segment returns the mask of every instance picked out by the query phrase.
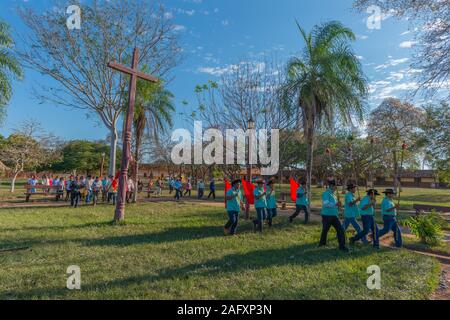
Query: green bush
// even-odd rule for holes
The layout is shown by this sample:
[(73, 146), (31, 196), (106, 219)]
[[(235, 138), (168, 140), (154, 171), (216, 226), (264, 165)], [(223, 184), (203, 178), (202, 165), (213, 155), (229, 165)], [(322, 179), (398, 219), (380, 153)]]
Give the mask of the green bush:
[(445, 221), (439, 214), (433, 211), (432, 213), (419, 215), (415, 217), (409, 218), (405, 223), (406, 226), (409, 227), (412, 233), (419, 238), (422, 243), (434, 246), (439, 244), (443, 238), (443, 228)]

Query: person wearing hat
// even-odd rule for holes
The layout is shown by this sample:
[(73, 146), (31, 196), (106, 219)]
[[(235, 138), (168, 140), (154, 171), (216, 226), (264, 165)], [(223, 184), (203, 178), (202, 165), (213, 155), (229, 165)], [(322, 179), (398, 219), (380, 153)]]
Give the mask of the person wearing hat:
[(394, 203), (394, 197), (397, 193), (392, 189), (386, 189), (383, 193), (386, 195), (382, 202), (381, 207), (381, 211), (383, 219), (384, 225), (383, 229), (379, 231), (379, 239), (391, 231), (394, 233), (395, 244), (397, 248), (402, 248), (402, 237), (400, 228), (398, 224), (397, 217), (397, 211), (400, 207)]
[(376, 202), (376, 196), (380, 195), (377, 190), (373, 189), (367, 190), (367, 195), (361, 200), (360, 207), (360, 212), (362, 220), (363, 226), (363, 231), (359, 233), (354, 237), (350, 238), (350, 243), (353, 244), (357, 241), (365, 239), (370, 232), (372, 232), (373, 238), (373, 244), (374, 248), (379, 249), (379, 242), (378, 227), (375, 221), (374, 217)]
[(339, 219), (339, 209), (343, 206), (338, 200), (336, 193), (337, 191), (336, 180), (332, 180), (327, 182), (329, 187), (323, 194), (322, 197), (323, 206), (322, 204), (322, 223), (323, 227), (319, 246), (325, 246), (327, 242), (327, 236), (330, 229), (332, 225), (336, 231), (340, 250), (348, 252), (345, 242), (345, 234), (343, 228)]
[(226, 206), (227, 212), (229, 219), (227, 223), (224, 228), (225, 234), (236, 235), (236, 232), (238, 224), (239, 217), (243, 203), (243, 196), (241, 190), (241, 186), (242, 180), (236, 180), (232, 182), (232, 187), (226, 194)]
[(289, 218), (289, 222), (292, 223), (295, 218), (303, 211), (304, 211), (305, 215), (305, 224), (307, 224), (309, 220), (309, 211), (308, 209), (309, 205), (309, 201), (307, 195), (306, 181), (300, 179), (299, 183), (299, 187), (296, 192), (297, 197), (296, 202), (296, 211)]
[[(345, 196), (344, 213), (344, 224), (343, 228), (345, 233), (350, 225), (352, 225), (356, 232), (358, 235), (362, 230), (357, 220), (360, 214), (359, 211), (358, 204), (361, 200), (360, 198), (356, 198), (355, 193), (356, 195), (356, 185), (350, 183), (347, 187), (347, 192)], [(367, 244), (367, 239), (363, 237), (363, 242)]]
[(267, 218), (269, 227), (272, 227), (273, 223), (273, 218), (277, 216), (277, 206), (276, 195), (274, 187), (274, 182), (269, 180), (268, 185), (266, 192), (267, 206)]
[(255, 203), (255, 208), (257, 213), (257, 217), (253, 222), (255, 232), (258, 228), (259, 233), (263, 231), (263, 222), (266, 215), (267, 202), (266, 199), (266, 192), (264, 189), (264, 181), (262, 180), (257, 180), (257, 189), (256, 187), (254, 191)]

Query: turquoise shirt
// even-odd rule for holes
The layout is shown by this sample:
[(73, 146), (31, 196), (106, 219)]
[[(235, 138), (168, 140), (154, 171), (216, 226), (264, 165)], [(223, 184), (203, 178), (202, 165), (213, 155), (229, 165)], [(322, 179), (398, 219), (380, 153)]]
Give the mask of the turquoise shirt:
[(297, 196), (296, 205), (308, 206), (309, 202), (307, 196), (306, 191), (301, 185), (297, 190)]
[[(255, 202), (255, 208), (266, 208), (267, 206), (266, 197), (265, 192), (263, 188), (257, 188), (254, 190)], [(264, 195), (259, 199), (257, 199), (257, 196), (261, 196), (259, 195)]]
[(359, 212), (358, 207), (356, 203), (352, 206), (350, 204), (356, 200), (356, 199), (355, 195), (351, 192), (347, 192), (345, 196), (344, 216), (346, 218), (356, 218), (359, 216)]
[(227, 198), (231, 196), (233, 196), (234, 197), (230, 200), (227, 199), (226, 202), (227, 211), (230, 212), (236, 212), (240, 213), (241, 209), (241, 203), (243, 199), (241, 191), (234, 188), (231, 188), (226, 194)]
[(339, 212), (337, 204), (338, 204), (338, 200), (332, 189), (329, 189), (323, 193), (322, 198), (322, 203), (323, 201), (322, 208), (322, 215), (325, 216), (339, 216)]
[(266, 192), (267, 198), (267, 208), (270, 209), (275, 209), (277, 208), (276, 195), (275, 191), (268, 187), (267, 190), (267, 194)]
[(382, 202), (381, 207), (381, 211), (382, 215), (386, 215), (395, 216), (397, 215), (397, 211), (396, 209), (390, 212), (387, 211), (395, 207), (394, 201), (390, 199), (387, 197), (385, 197)]
[[(360, 211), (361, 215), (366, 216), (373, 216), (374, 214), (374, 208), (371, 204), (371, 198), (370, 196), (366, 196), (361, 200), (360, 207)], [(370, 207), (368, 209), (364, 210), (364, 207), (368, 206), (366, 205), (370, 205)]]

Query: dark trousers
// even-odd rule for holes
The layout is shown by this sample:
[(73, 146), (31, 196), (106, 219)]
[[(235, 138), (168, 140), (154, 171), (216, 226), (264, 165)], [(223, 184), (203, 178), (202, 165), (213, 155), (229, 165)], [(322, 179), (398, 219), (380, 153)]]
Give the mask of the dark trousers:
[(204, 195), (204, 189), (198, 189), (198, 199), (202, 199)]
[(174, 197), (177, 201), (178, 199), (179, 201), (182, 196), (182, 191), (178, 189), (175, 190), (175, 195)]
[(92, 195), (93, 205), (96, 206), (98, 202), (99, 195), (99, 191), (92, 191)]
[(303, 210), (305, 214), (305, 224), (308, 223), (309, 219), (309, 211), (307, 206), (301, 205), (296, 205), (296, 210), (292, 216), (290, 218), (291, 221), (297, 217)]
[(397, 248), (403, 247), (402, 246), (402, 236), (401, 231), (396, 218), (395, 216), (384, 215), (383, 218), (384, 223), (384, 227), (383, 229), (379, 231), (379, 238), (383, 237), (385, 235), (391, 231), (394, 233), (395, 244)]
[(184, 194), (185, 197), (188, 193), (189, 197), (191, 197), (191, 190), (189, 189), (190, 190), (186, 190)]
[(266, 214), (266, 209), (264, 208), (256, 208), (257, 216), (257, 217), (253, 222), (256, 230), (257, 227), (258, 229), (258, 231), (261, 232), (263, 231), (263, 222), (265, 218)]
[(371, 232), (372, 232), (373, 238), (373, 243), (374, 247), (379, 247), (379, 231), (375, 221), (374, 216), (366, 215), (362, 215), (361, 217), (363, 225), (363, 230), (354, 237), (353, 236), (352, 241), (357, 241), (366, 239), (367, 235)]
[(325, 246), (327, 242), (327, 237), (330, 229), (332, 225), (336, 231), (340, 249), (344, 249), (345, 247), (345, 234), (343, 230), (343, 228), (340, 221), (337, 216), (322, 216), (322, 221), (323, 227), (320, 242), (320, 246)]
[(210, 199), (211, 195), (215, 201), (216, 197), (215, 190), (211, 190), (208, 196), (208, 199)]
[(224, 225), (225, 229), (229, 229), (230, 231), (230, 235), (232, 235), (236, 234), (237, 227), (239, 218), (239, 213), (235, 211), (229, 211), (228, 214), (229, 219), (225, 226)]
[(273, 218), (277, 216), (277, 209), (275, 208), (269, 209), (268, 207), (267, 212), (267, 218), (269, 227), (272, 227), (273, 223)]
[(78, 207), (79, 202), (81, 198), (81, 196), (80, 192), (72, 192), (71, 195), (71, 206), (76, 208), (77, 207)]

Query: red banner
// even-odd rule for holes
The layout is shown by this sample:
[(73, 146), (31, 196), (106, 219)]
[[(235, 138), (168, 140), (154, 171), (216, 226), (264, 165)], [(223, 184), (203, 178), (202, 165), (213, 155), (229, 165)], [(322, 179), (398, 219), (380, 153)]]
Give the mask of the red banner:
[(228, 191), (232, 188), (232, 186), (228, 179), (225, 179), (225, 208), (226, 206), (227, 199), (227, 195), (226, 197)]
[(246, 181), (247, 180), (243, 180), (243, 185), (245, 196), (249, 205), (254, 205), (255, 202), (254, 195), (255, 186), (251, 183)]
[(297, 190), (299, 187), (299, 185), (291, 176), (290, 181), (290, 187), (291, 199), (294, 203), (297, 199)]

